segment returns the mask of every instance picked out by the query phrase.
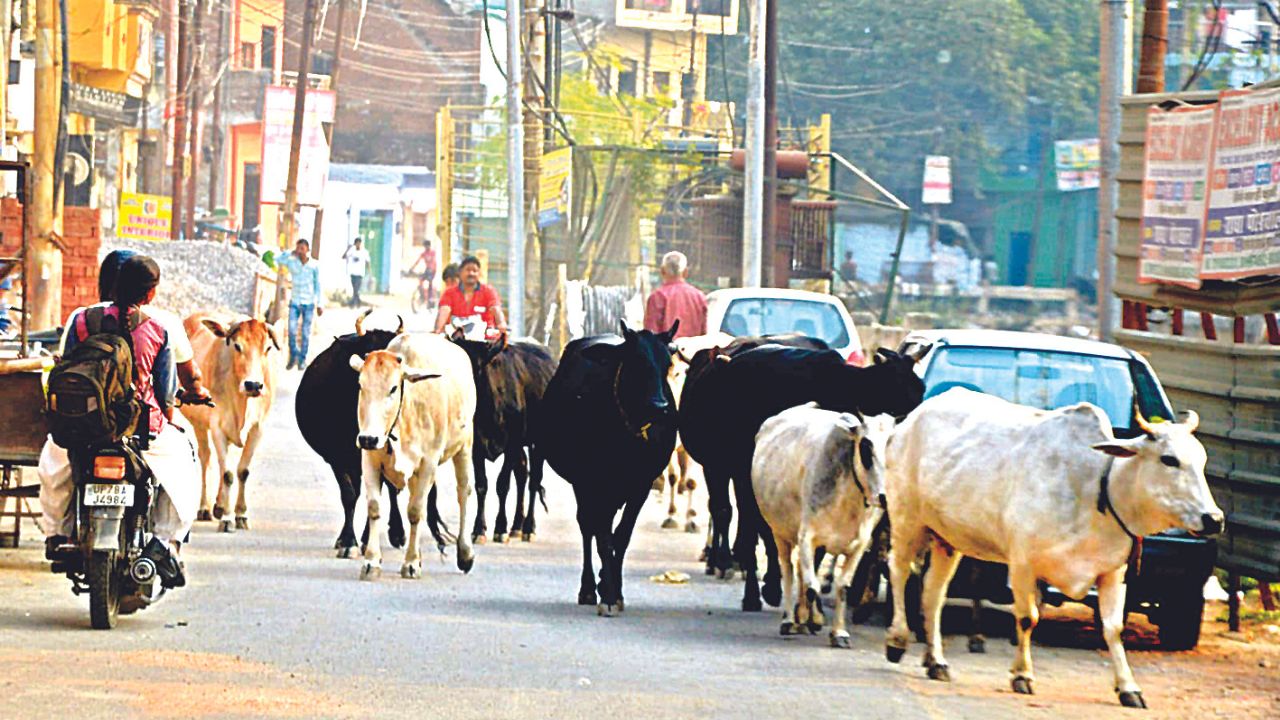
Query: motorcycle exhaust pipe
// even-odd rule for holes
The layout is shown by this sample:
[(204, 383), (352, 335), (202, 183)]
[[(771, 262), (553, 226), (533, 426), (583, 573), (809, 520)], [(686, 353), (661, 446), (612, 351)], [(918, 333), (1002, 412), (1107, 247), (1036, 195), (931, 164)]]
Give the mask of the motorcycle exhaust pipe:
[(140, 557), (131, 564), (130, 569), (130, 573), (131, 577), (137, 584), (142, 585), (152, 582), (157, 576), (157, 567), (154, 561), (148, 557)]

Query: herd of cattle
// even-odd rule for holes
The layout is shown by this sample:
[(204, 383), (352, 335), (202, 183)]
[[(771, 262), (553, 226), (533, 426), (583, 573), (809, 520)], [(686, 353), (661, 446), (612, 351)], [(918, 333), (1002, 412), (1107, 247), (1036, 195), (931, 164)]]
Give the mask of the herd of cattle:
[[(623, 565), (640, 510), (658, 479), (672, 490), (667, 527), (677, 526), (675, 500), (697, 481), (689, 469), (700, 464), (710, 497), (706, 572), (731, 578), (735, 562), (744, 573), (743, 611), (782, 605), (781, 633), (816, 632), (827, 623), (818, 568), (825, 553), (834, 556), (839, 578), (829, 640), (834, 647), (849, 647), (844, 593), (878, 523), (887, 515), (891, 536), (888, 568), (893, 608), (885, 655), (898, 663), (909, 644), (906, 580), (924, 558), (922, 601), (928, 678), (950, 680), (939, 624), (948, 584), (962, 556), (1008, 564), (1019, 642), (1010, 682), (1018, 693), (1032, 693), (1030, 636), (1038, 618), (1041, 583), (1079, 599), (1095, 588), (1119, 698), (1125, 706), (1146, 707), (1119, 640), (1125, 614), (1125, 571), (1141, 536), (1173, 528), (1204, 535), (1220, 531), (1223, 517), (1204, 482), (1205, 450), (1194, 437), (1195, 415), (1179, 423), (1137, 423), (1142, 432), (1132, 439), (1116, 439), (1105, 413), (1088, 403), (1045, 412), (958, 388), (929, 399), (914, 367), (919, 358), (880, 349), (869, 367), (855, 367), (818, 341), (801, 336), (684, 338), (675, 342), (676, 326), (663, 333), (630, 330), (572, 341), (558, 360), (535, 341), (483, 342), (361, 327), (368, 312), (308, 365), (296, 393), (296, 418), (305, 441), (331, 466), (346, 515), (335, 545), (341, 558), (362, 552), (361, 579), (376, 580), (381, 573), (383, 522), (390, 545), (405, 548), (401, 577), (422, 575), (420, 528), (423, 519), (438, 546), (456, 542), (457, 567), (467, 573), (486, 534), (487, 462), (502, 457), (493, 540), (534, 540), (545, 460), (573, 488), (584, 553), (577, 602), (608, 616), (625, 610)], [(186, 323), (218, 407), (189, 409), (206, 475), (213, 446), (220, 469), (216, 504), (202, 498), (201, 519), (219, 519), (222, 532), (249, 529), (245, 484), (277, 381), (279, 340), (274, 329), (253, 318), (229, 322), (193, 315)], [(435, 470), (452, 461), (461, 519), (474, 492), (477, 504), (472, 531), (450, 532), (436, 511)], [(358, 544), (352, 518), (363, 490), (368, 521)], [(234, 476), (225, 461), (229, 444), (243, 448)], [(398, 491), (407, 488), (408, 536), (398, 506)], [(513, 475), (518, 497), (509, 523), (506, 502)], [(757, 574), (757, 543), (763, 543), (767, 565), (762, 579)], [(697, 531), (691, 499), (685, 529)]]

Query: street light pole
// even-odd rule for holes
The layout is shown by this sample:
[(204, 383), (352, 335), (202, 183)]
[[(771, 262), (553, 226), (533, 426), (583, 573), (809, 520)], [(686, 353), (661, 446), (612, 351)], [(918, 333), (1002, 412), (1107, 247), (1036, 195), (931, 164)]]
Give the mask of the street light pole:
[(508, 255), (507, 262), (509, 314), (508, 323), (510, 332), (517, 337), (524, 334), (524, 289), (525, 284), (524, 261), (525, 249), (524, 194), (524, 136), (522, 104), (522, 65), (520, 43), (523, 28), (522, 15), (523, 2), (519, 0), (508, 0), (506, 21), (507, 43), (507, 86), (506, 91), (508, 206)]
[(1118, 226), (1115, 215), (1118, 202), (1119, 141), (1120, 125), (1120, 99), (1131, 88), (1132, 24), (1132, 0), (1101, 0), (1099, 129), (1100, 133), (1100, 156), (1099, 221), (1097, 255), (1098, 282), (1096, 287), (1099, 337), (1105, 341), (1113, 340), (1116, 317), (1114, 294), (1116, 265), (1115, 254)]

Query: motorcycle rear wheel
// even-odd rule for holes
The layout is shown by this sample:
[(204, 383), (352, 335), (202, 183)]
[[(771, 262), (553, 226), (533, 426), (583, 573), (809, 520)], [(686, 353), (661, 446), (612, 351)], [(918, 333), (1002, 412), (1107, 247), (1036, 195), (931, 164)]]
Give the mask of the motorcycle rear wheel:
[(91, 624), (93, 628), (101, 630), (112, 629), (116, 626), (120, 604), (121, 578), (117, 576), (117, 551), (94, 551), (89, 560), (86, 576), (89, 587)]

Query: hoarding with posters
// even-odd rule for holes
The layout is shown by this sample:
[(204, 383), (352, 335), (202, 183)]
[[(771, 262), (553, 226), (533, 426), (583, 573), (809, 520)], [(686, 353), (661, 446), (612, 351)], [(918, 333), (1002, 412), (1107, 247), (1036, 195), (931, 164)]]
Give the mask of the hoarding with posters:
[(1153, 106), (1148, 112), (1145, 151), (1145, 163), (1139, 283), (1163, 282), (1199, 288), (1207, 185), (1216, 111), (1213, 107), (1201, 108), (1184, 107), (1167, 112)]
[(539, 182), (537, 225), (540, 229), (560, 222), (568, 217), (570, 200), (572, 167), (572, 148), (563, 148), (543, 154)]
[[(264, 103), (261, 175), (261, 204), (284, 204), (291, 148), (296, 88), (278, 86), (267, 86)], [(297, 180), (297, 203), (301, 206), (318, 206), (322, 204), (330, 157), (330, 148), (324, 133), (324, 124), (333, 123), (336, 106), (336, 95), (331, 90), (307, 90)]]
[(1218, 117), (1213, 146), (1201, 279), (1231, 280), (1280, 272), (1280, 106), (1280, 89), (1258, 91), (1223, 91), (1217, 109)]
[(1056, 179), (1058, 190), (1064, 192), (1092, 189), (1097, 189), (1100, 184), (1100, 147), (1098, 137), (1089, 139), (1055, 141), (1054, 146)]
[(156, 241), (170, 241), (172, 212), (171, 210), (171, 197), (125, 192), (120, 195), (119, 217), (116, 230), (116, 236), (122, 239)]

